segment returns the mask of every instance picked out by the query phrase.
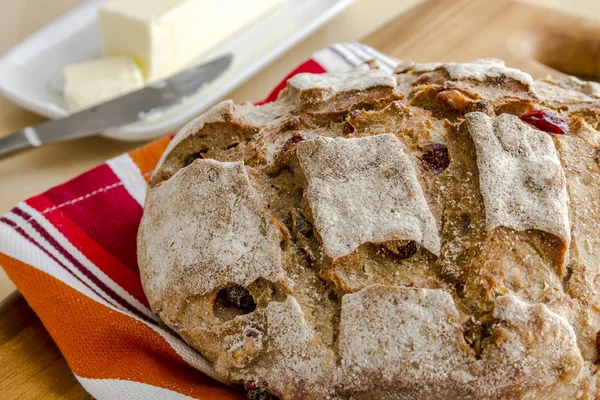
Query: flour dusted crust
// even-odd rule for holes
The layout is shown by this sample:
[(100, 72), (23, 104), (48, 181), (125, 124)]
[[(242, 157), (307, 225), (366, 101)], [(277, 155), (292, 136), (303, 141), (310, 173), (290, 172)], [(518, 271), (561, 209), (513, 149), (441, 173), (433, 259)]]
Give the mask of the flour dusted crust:
[(374, 392), (385, 398), (396, 396), (400, 398), (443, 398), (447, 396), (458, 395), (474, 398), (508, 398), (507, 382), (511, 386), (550, 386), (558, 379), (569, 382), (580, 373), (584, 362), (577, 348), (574, 333), (567, 321), (550, 311), (542, 303), (531, 307), (512, 296), (499, 297), (496, 301), (494, 316), (497, 320), (490, 341), (495, 343), (484, 350), (478, 360), (473, 349), (465, 343), (461, 316), (451, 295), (443, 290), (422, 289), (373, 285), (357, 293), (346, 295), (343, 300), (340, 327), (340, 379), (348, 397), (372, 398)]
[(465, 117), (465, 125), (475, 145), (480, 179), (480, 187), (485, 207), (487, 228), (492, 229), (503, 226), (519, 230), (536, 229), (554, 234), (563, 240), (567, 249), (570, 243), (570, 227), (568, 213), (568, 199), (564, 174), (554, 143), (550, 135), (529, 126), (521, 121), (515, 115), (503, 114), (495, 118), (474, 111)]
[[(301, 74), (290, 80), (276, 102), (260, 106), (221, 103), (185, 127), (172, 141), (151, 179), (138, 239), (140, 273), (151, 307), (166, 324), (203, 355), (223, 382), (248, 391), (250, 399), (408, 399), (599, 399), (596, 336), (600, 328), (600, 92), (598, 85), (574, 79), (536, 81), (498, 60), (486, 59), (469, 63), (401, 64), (393, 75), (365, 66), (346, 73), (318, 75)], [(564, 119), (570, 125), (568, 134), (556, 135), (540, 131), (517, 118), (539, 108)]]
[(322, 241), (324, 254), (334, 259), (346, 256), (365, 243), (381, 243), (393, 241), (413, 241), (423, 246), (433, 253), (439, 255), (440, 241), (434, 218), (428, 207), (413, 166), (403, 149), (400, 141), (393, 135), (385, 134), (369, 137), (352, 139), (319, 137), (312, 140), (299, 143), (296, 152), (300, 174), (306, 182), (304, 189), (304, 198), (317, 233)]
[(530, 86), (534, 83), (530, 75), (514, 68), (507, 67), (503, 61), (498, 59), (488, 58), (475, 60), (470, 63), (425, 63), (416, 65), (413, 71), (422, 72), (430, 72), (436, 70), (442, 70), (446, 71), (452, 80), (472, 80), (485, 81), (489, 79), (512, 79), (526, 86)]
[[(275, 282), (285, 279), (281, 265), (280, 232), (271, 219), (260, 199), (260, 195), (252, 185), (245, 167), (240, 163), (206, 160), (181, 170), (161, 186), (149, 193), (148, 201), (159, 206), (148, 208), (147, 219), (152, 225), (141, 231), (141, 237), (153, 251), (140, 251), (140, 261), (149, 267), (143, 271), (152, 277), (146, 286), (149, 298), (185, 297), (189, 295), (204, 296), (216, 287), (229, 283), (247, 286), (261, 277)], [(202, 268), (203, 274), (201, 280), (196, 277), (197, 268)], [(154, 264), (153, 259), (161, 259), (161, 264)], [(196, 243), (190, 242), (190, 236), (196, 237)], [(187, 223), (181, 225), (183, 217)], [(165, 235), (154, 235), (160, 231)], [(163, 265), (170, 265), (166, 270)]]

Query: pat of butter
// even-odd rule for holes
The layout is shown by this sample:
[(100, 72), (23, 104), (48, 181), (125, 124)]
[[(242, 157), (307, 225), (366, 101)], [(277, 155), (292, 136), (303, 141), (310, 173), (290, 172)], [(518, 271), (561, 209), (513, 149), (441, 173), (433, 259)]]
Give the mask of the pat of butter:
[(70, 111), (79, 111), (142, 88), (144, 84), (143, 75), (131, 57), (111, 57), (102, 59), (93, 60), (71, 65), (65, 68), (64, 72), (65, 80), (65, 95)]
[(133, 56), (137, 64), (141, 67), (146, 79), (152, 81), (171, 75), (183, 69), (193, 61), (230, 36), (280, 3), (285, 0), (109, 0), (100, 7), (99, 16), (103, 41), (103, 51), (105, 56), (125, 55)]

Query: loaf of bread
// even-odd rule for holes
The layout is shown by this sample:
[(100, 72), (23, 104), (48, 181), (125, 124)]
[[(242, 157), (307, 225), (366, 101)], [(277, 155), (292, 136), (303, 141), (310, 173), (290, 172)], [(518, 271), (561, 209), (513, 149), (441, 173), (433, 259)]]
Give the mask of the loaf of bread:
[(185, 127), (170, 143), (151, 180), (138, 239), (139, 264), (144, 288), (154, 313), (210, 362), (217, 377), (227, 384), (247, 390), (249, 399), (592, 399), (599, 397), (597, 344), (600, 321), (600, 85), (575, 79), (534, 81), (528, 74), (508, 67), (500, 60), (486, 59), (466, 63), (402, 64), (392, 76), (369, 64), (347, 73), (299, 74), (290, 80), (276, 102), (260, 106), (223, 101)]

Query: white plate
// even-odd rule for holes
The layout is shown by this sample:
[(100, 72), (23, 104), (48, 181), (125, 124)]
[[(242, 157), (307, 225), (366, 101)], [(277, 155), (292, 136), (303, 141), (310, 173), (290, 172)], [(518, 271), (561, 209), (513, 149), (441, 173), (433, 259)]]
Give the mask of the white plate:
[[(202, 58), (208, 59), (227, 53), (233, 53), (235, 57), (231, 66), (221, 77), (191, 98), (157, 116), (150, 117), (146, 120), (105, 132), (104, 136), (122, 140), (138, 140), (154, 138), (177, 129), (224, 97), (275, 59), (350, 4), (353, 0), (286, 0), (284, 3), (212, 50)], [(0, 93), (13, 102), (36, 113), (52, 118), (58, 118), (69, 115), (61, 87), (63, 68), (70, 64), (98, 57), (101, 53), (101, 40), (97, 16), (97, 7), (106, 0), (89, 0), (32, 35), (10, 51), (0, 61)]]

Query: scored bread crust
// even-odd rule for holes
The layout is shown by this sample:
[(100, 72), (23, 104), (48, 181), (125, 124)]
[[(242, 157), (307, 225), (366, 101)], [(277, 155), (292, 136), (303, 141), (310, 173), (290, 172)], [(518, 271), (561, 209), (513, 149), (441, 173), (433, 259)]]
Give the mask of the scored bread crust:
[[(467, 63), (401, 64), (393, 75), (368, 65), (349, 72), (294, 76), (275, 103), (256, 106), (222, 102), (183, 128), (171, 142), (152, 176), (138, 237), (138, 257), (143, 286), (153, 312), (209, 361), (221, 381), (250, 391), (252, 398), (313, 399), (444, 399), (454, 395), (467, 399), (598, 399), (596, 338), (600, 319), (600, 85), (575, 79), (533, 81), (528, 74), (505, 66), (501, 60), (487, 59)], [(519, 116), (539, 108), (564, 119), (570, 128), (566, 135), (547, 134), (521, 121)]]

